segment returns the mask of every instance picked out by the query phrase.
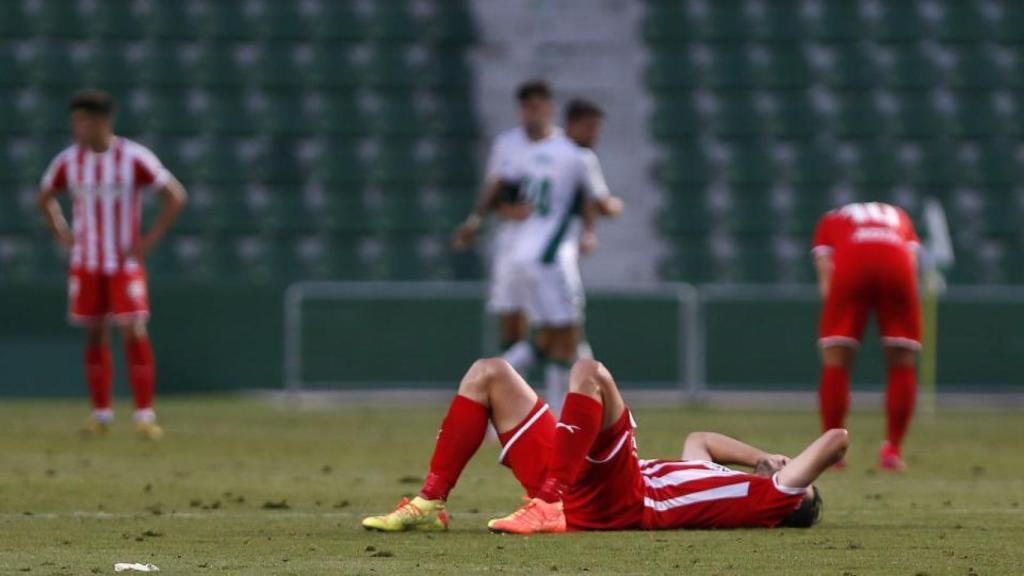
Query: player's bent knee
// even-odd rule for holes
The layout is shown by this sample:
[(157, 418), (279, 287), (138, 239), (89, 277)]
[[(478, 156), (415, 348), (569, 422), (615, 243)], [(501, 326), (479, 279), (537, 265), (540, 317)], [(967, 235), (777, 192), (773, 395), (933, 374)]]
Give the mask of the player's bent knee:
[(590, 359), (581, 359), (574, 364), (570, 374), (570, 382), (569, 389), (573, 392), (590, 395), (599, 395), (603, 389), (610, 385), (611, 381), (606, 370), (603, 365), (598, 361)]
[(485, 390), (492, 382), (499, 380), (499, 376), (514, 370), (503, 358), (494, 357), (490, 358), (479, 359), (473, 363), (460, 385), (460, 392)]

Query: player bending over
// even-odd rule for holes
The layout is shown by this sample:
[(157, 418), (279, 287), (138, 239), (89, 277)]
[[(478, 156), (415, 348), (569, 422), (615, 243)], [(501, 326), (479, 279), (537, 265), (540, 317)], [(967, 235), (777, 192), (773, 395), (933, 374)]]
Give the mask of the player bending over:
[(824, 302), (820, 324), (819, 341), (823, 366), (819, 390), (822, 426), (825, 430), (844, 427), (850, 403), (850, 373), (869, 314), (876, 311), (887, 367), (886, 407), (887, 417), (886, 439), (880, 450), (879, 464), (882, 469), (897, 471), (906, 469), (901, 454), (901, 445), (909, 426), (916, 399), (916, 359), (920, 344), (921, 325), (917, 283), (916, 258), (918, 238), (910, 218), (902, 209), (887, 204), (871, 202), (850, 204), (825, 214), (818, 223), (813, 248), (820, 289)]
[[(114, 103), (108, 94), (96, 90), (77, 93), (70, 105), (72, 127), (75, 144), (61, 152), (51, 163), (42, 181), (37, 203), (57, 241), (71, 251), (68, 287), (70, 322), (85, 327), (85, 374), (91, 393), (93, 411), (82, 432), (89, 434), (105, 433), (112, 419), (112, 370), (107, 325), (110, 321), (121, 328), (135, 404), (136, 429), (143, 437), (155, 440), (163, 435), (152, 408), (155, 385), (154, 360), (146, 328), (149, 312), (144, 259), (170, 228), (186, 202), (186, 191), (146, 147), (113, 134)], [(156, 190), (164, 204), (155, 222), (145, 234), (141, 234), (141, 207), (144, 194)], [(69, 228), (56, 197), (67, 190), (72, 196), (73, 228)]]
[[(365, 518), (361, 524), (367, 529), (393, 532), (409, 530), (446, 530), (449, 522), (445, 504), (462, 471), (481, 444), (488, 420), (494, 424), (503, 446), (499, 461), (510, 468), (531, 499), (508, 517), (489, 521), (491, 531), (523, 534), (564, 532), (568, 530), (639, 530), (792, 526), (809, 527), (820, 517), (821, 497), (811, 482), (844, 455), (848, 441), (846, 429), (828, 430), (794, 459), (773, 455), (717, 433), (692, 433), (686, 440), (681, 460), (639, 460), (636, 454), (635, 425), (610, 373), (598, 361), (581, 360), (574, 364), (561, 418), (557, 422), (547, 407), (511, 366), (499, 358), (476, 361), (464, 377), (439, 432), (429, 471), (419, 495), (411, 500), (404, 499), (391, 514)], [(766, 472), (759, 474), (731, 470), (727, 465), (750, 466)]]

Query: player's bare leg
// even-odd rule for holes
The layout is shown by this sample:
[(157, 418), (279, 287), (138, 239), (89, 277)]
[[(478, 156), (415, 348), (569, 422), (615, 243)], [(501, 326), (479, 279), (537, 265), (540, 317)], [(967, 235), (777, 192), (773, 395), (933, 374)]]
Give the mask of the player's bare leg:
[(137, 319), (121, 326), (121, 333), (125, 350), (125, 356), (128, 367), (129, 380), (132, 387), (135, 407), (134, 420), (137, 433), (143, 438), (149, 440), (159, 440), (163, 435), (163, 429), (157, 424), (153, 406), (153, 400), (155, 388), (155, 365), (145, 320)]
[(81, 432), (83, 436), (90, 437), (104, 434), (108, 431), (113, 419), (112, 400), (112, 365), (108, 332), (104, 323), (98, 322), (86, 327), (84, 331), (85, 341), (85, 370), (87, 383), (89, 388), (92, 406), (92, 413), (83, 425)]
[(499, 334), (502, 351), (502, 357), (525, 378), (536, 365), (538, 361), (538, 356), (536, 346), (529, 338), (529, 329), (526, 317), (521, 311), (503, 313), (499, 317)]
[(566, 398), (562, 415), (556, 427), (554, 447), (550, 457), (548, 475), (536, 497), (507, 517), (493, 520), (488, 525), (491, 530), (498, 533), (532, 534), (539, 533), (559, 533), (567, 531), (562, 499), (583, 466), (585, 458), (601, 431), (611, 426), (623, 416), (625, 405), (610, 373), (602, 364), (593, 360), (580, 360), (574, 364), (570, 377), (569, 392)]
[(544, 379), (545, 383), (545, 397), (551, 406), (552, 411), (556, 416), (560, 415), (562, 407), (562, 400), (566, 393), (570, 381), (569, 371), (577, 355), (579, 340), (579, 329), (575, 326), (566, 326), (553, 328), (548, 327), (538, 330), (536, 342), (545, 359)]
[(880, 450), (879, 459), (880, 469), (901, 472), (907, 468), (902, 458), (902, 444), (907, 432), (915, 406), (917, 389), (916, 372), (917, 349), (907, 346), (888, 345), (884, 347), (884, 351), (887, 367), (886, 408), (886, 439)]
[[(848, 343), (828, 345), (821, 348), (822, 370), (819, 388), (819, 401), (822, 431), (845, 427), (850, 405), (850, 374), (855, 361), (857, 349), (852, 342)], [(845, 460), (840, 460), (834, 466), (838, 469), (845, 468)]]
[(506, 361), (496, 358), (476, 361), (463, 378), (440, 429), (430, 465), (430, 470), (418, 495), (411, 500), (403, 499), (391, 514), (365, 518), (362, 523), (365, 529), (391, 532), (415, 530), (439, 531), (448, 529), (446, 501), (466, 465), (480, 447), (489, 420), (501, 434), (512, 430), (527, 417), (538, 403), (538, 397), (532, 389)]

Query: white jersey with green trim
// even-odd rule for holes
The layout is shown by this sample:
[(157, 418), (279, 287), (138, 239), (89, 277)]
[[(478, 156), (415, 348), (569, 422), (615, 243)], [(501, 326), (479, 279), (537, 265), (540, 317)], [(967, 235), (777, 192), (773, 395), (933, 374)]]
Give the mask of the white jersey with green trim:
[[(488, 183), (504, 178), (506, 174), (513, 173), (520, 170), (524, 156), (532, 143), (522, 125), (505, 131), (497, 135), (493, 140), (486, 166), (486, 179)], [(517, 224), (501, 218), (496, 218), (493, 234), (493, 250), (495, 258), (504, 258), (511, 253), (515, 237), (515, 228)], [(563, 135), (560, 127), (554, 126), (551, 133), (552, 137)]]
[(521, 198), (534, 206), (531, 215), (514, 226), (514, 239), (511, 249), (511, 257), (517, 261), (532, 261), (551, 264), (557, 260), (578, 258), (583, 206), (586, 199), (606, 197), (609, 193), (595, 153), (579, 146), (563, 135), (556, 134), (542, 140), (530, 143), (525, 150), (519, 166), (511, 166), (501, 174), (503, 179), (519, 182)]

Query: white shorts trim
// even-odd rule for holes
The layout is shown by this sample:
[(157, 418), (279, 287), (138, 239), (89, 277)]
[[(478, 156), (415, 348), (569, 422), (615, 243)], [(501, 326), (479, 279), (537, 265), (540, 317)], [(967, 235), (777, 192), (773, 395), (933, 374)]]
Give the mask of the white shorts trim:
[(502, 449), (499, 456), (499, 464), (503, 464), (509, 450), (515, 443), (543, 414), (549, 410), (549, 405), (546, 404), (532, 416), (512, 437), (509, 441)]
[(68, 322), (74, 326), (95, 326), (109, 322), (118, 325), (126, 325), (138, 320), (149, 320), (150, 312), (140, 311), (138, 312), (133, 312), (114, 314), (107, 314), (96, 316), (90, 316), (80, 315), (68, 312)]
[(843, 346), (857, 349), (861, 345), (858, 339), (845, 336), (830, 336), (828, 337), (819, 338), (818, 343), (819, 347), (823, 348), (835, 346)]
[(606, 458), (597, 460), (598, 459), (593, 459), (588, 456), (585, 457), (587, 462), (594, 464), (603, 464), (612, 460), (621, 450), (628, 439), (632, 430), (626, 430), (621, 436), (618, 442), (611, 452)]
[(919, 350), (922, 344), (918, 341), (910, 338), (900, 337), (882, 337), (881, 340), (884, 345), (894, 347), (900, 347), (915, 350)]
[(772, 477), (773, 486), (780, 492), (789, 495), (797, 495), (806, 493), (806, 488), (795, 488), (782, 485), (779, 479), (779, 474), (777, 471)]

